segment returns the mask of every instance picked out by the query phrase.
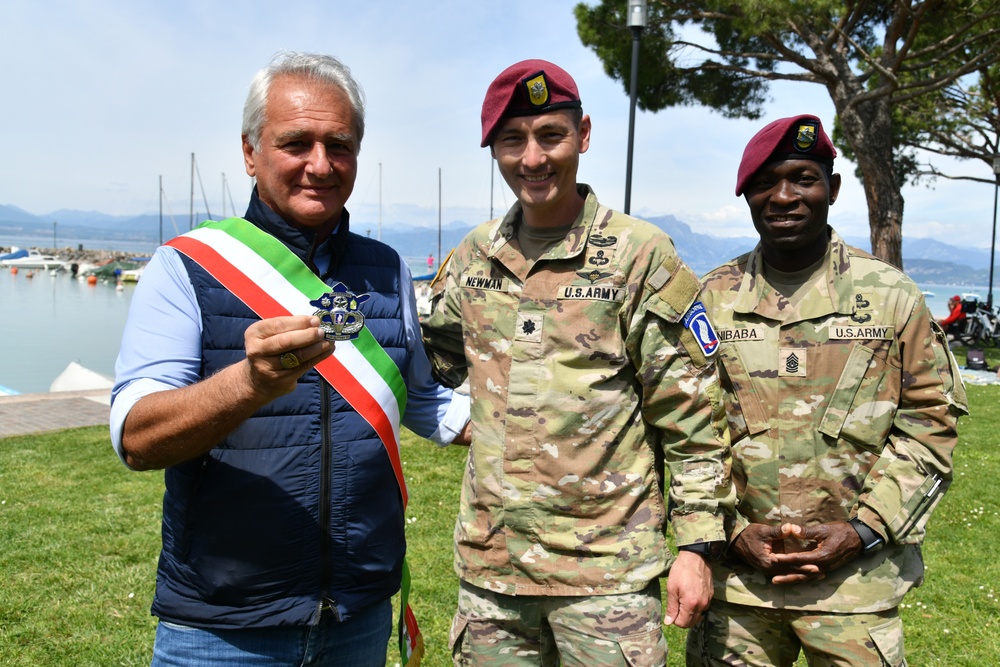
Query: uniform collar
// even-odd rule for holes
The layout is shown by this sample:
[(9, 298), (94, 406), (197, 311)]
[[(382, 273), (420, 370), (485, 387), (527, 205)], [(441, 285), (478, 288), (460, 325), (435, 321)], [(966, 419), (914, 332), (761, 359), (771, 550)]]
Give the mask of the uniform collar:
[[(808, 300), (800, 304), (794, 315), (795, 320), (813, 319), (833, 314), (849, 315), (854, 311), (855, 291), (850, 272), (850, 256), (847, 246), (831, 226), (830, 231), (830, 250), (826, 272), (827, 288), (825, 298)], [(734, 311), (743, 314), (753, 313), (763, 317), (785, 321), (793, 314), (784, 299), (769, 286), (763, 275), (764, 265), (762, 247), (760, 242), (749, 255), (739, 291), (734, 303)]]
[[(555, 244), (539, 259), (550, 260), (566, 259), (583, 253), (591, 229), (595, 220), (599, 204), (593, 189), (587, 184), (577, 184), (577, 192), (586, 199), (584, 205), (576, 220), (568, 231), (563, 242)], [(517, 237), (517, 226), (522, 222), (522, 205), (517, 201), (501, 220), (494, 234), (488, 253), (489, 258), (496, 257), (502, 261), (507, 253), (521, 254), (509, 246), (510, 242)]]

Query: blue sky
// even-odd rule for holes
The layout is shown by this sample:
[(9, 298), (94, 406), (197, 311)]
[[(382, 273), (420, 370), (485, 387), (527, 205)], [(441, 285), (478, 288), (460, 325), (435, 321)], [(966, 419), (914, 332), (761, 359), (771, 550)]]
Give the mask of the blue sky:
[[(488, 150), (479, 147), (481, 102), (488, 83), (506, 66), (524, 58), (546, 58), (566, 68), (576, 79), (594, 126), (591, 148), (582, 158), (579, 180), (592, 184), (603, 203), (621, 209), (624, 199), (629, 99), (622, 85), (606, 76), (596, 55), (579, 42), (570, 0), (539, 0), (400, 2), (343, 0), (227, 3), (211, 1), (5, 0), (0, 31), (2, 152), (0, 163), (0, 201), (42, 216), (61, 209), (93, 210), (122, 216), (158, 210), (158, 177), (163, 176), (167, 212), (185, 230), (190, 216), (190, 153), (194, 153), (213, 217), (222, 215), (223, 173), (238, 212), (243, 212), (251, 185), (242, 165), (239, 130), (242, 106), (251, 76), (281, 49), (320, 51), (337, 56), (350, 66), (367, 95), (367, 126), (354, 194), (347, 205), (359, 226), (378, 226), (381, 175), (382, 224), (438, 225), (438, 169), (444, 222), (477, 223), (490, 217), (491, 165)], [(638, 216), (674, 215), (701, 232), (721, 236), (753, 236), (744, 201), (732, 193), (744, 144), (764, 123), (779, 117), (810, 111), (832, 126), (834, 108), (822, 88), (806, 84), (777, 84), (762, 121), (728, 120), (703, 108), (676, 108), (653, 114), (637, 112), (631, 212)], [(907, 186), (904, 234), (989, 247), (994, 193), (988, 185), (941, 181), (933, 188)], [(837, 166), (846, 181), (830, 220), (843, 235), (868, 236), (865, 199), (850, 162), (840, 159)], [(493, 213), (498, 216), (514, 200), (497, 174), (493, 176)], [(988, 168), (976, 162), (954, 170), (988, 176)], [(204, 212), (200, 186), (196, 184), (196, 210)]]

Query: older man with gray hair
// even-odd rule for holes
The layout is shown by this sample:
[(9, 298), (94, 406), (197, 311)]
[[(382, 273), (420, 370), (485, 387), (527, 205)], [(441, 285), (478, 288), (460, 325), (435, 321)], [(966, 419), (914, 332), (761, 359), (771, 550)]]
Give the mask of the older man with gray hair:
[(422, 346), (410, 273), (397, 253), (381, 243), (350, 232), (346, 202), (353, 189), (364, 126), (363, 94), (347, 68), (331, 56), (283, 53), (255, 77), (245, 105), (242, 136), (246, 172), (257, 180), (245, 217), (204, 224), (159, 249), (136, 287), (117, 365), (111, 420), (112, 441), (124, 464), (135, 470), (164, 469), (163, 540), (152, 612), (159, 617), (153, 665), (384, 665), (391, 628), (391, 596), (400, 589), (403, 567), (405, 490), (399, 460), (399, 423), (436, 442), (467, 441), (468, 401), (433, 382)]

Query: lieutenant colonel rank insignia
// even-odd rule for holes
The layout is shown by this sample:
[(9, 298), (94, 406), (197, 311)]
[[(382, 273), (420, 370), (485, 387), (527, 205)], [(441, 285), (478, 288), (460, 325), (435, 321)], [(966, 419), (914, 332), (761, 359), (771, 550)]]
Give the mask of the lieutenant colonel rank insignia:
[(541, 107), (547, 104), (549, 100), (549, 91), (544, 72), (543, 71), (531, 78), (524, 80), (524, 82), (530, 103), (536, 107)]
[(701, 347), (706, 357), (710, 357), (718, 351), (719, 345), (719, 338), (708, 318), (706, 309), (699, 300), (693, 304), (684, 316), (682, 321), (685, 328), (689, 329)]
[(810, 151), (816, 144), (818, 140), (818, 130), (816, 121), (804, 121), (798, 126), (794, 143), (796, 150), (804, 153)]
[(358, 295), (353, 294), (343, 283), (338, 282), (333, 286), (331, 291), (324, 294), (316, 300), (312, 300), (309, 304), (318, 308), (314, 315), (320, 318), (320, 327), (325, 333), (325, 338), (329, 340), (351, 340), (357, 338), (364, 325), (365, 317), (358, 309), (359, 305), (369, 299), (371, 295), (367, 293)]

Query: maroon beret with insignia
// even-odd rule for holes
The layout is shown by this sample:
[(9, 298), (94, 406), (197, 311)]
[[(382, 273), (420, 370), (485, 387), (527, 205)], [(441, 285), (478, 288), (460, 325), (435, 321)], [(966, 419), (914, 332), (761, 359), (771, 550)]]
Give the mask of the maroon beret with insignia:
[(489, 86), (482, 107), (482, 147), (489, 146), (501, 121), (508, 117), (538, 115), (559, 109), (581, 107), (581, 101), (575, 81), (566, 71), (548, 61), (533, 59), (519, 62), (505, 69)]
[(823, 129), (821, 121), (816, 116), (806, 114), (776, 120), (764, 127), (751, 139), (745, 148), (738, 172), (736, 188), (736, 195), (740, 196), (751, 177), (762, 167), (769, 162), (778, 160), (801, 159), (813, 160), (831, 166), (837, 153), (830, 139)]

